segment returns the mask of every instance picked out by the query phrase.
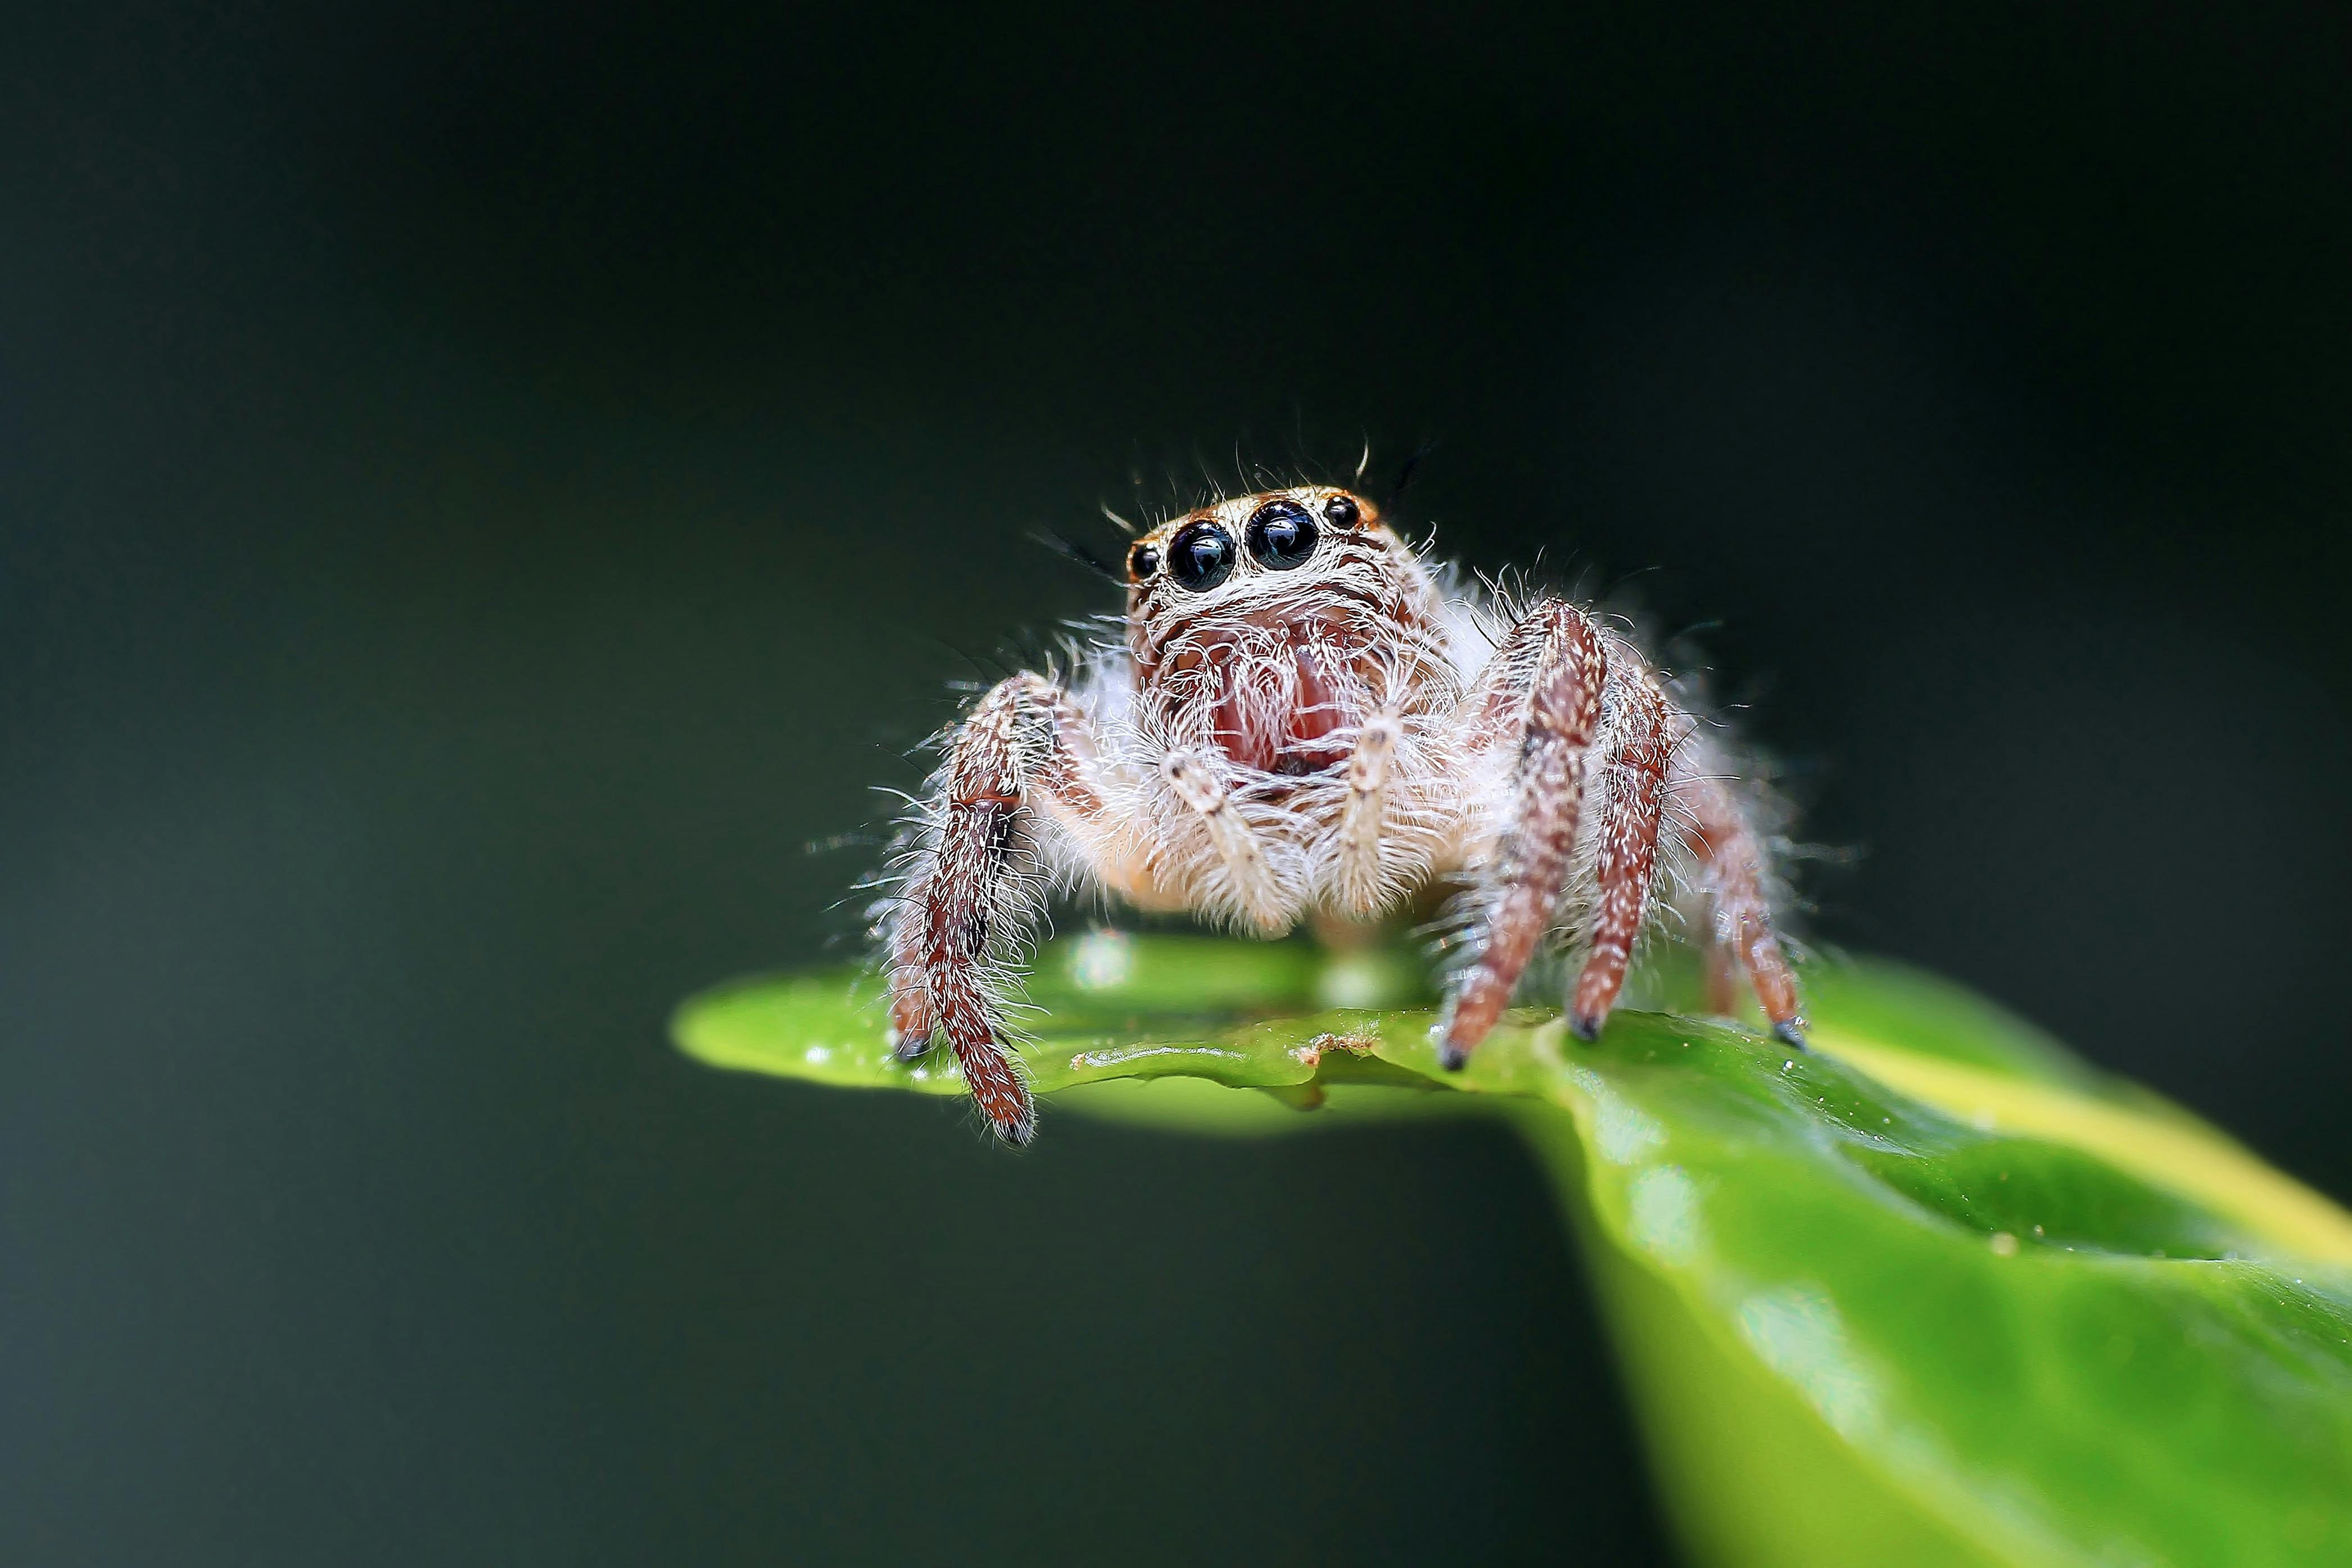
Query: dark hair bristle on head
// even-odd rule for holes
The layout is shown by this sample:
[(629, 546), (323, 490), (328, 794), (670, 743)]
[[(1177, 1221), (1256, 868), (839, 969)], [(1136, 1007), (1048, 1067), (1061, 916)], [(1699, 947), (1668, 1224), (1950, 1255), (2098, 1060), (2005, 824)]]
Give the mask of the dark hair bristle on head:
[(1401, 465), (1396, 477), (1384, 498), (1386, 502), (1393, 502), (1403, 494), (1423, 461), (1435, 451), (1438, 443), (1432, 441), (1423, 444), (1410, 454)]
[(1126, 580), (1122, 572), (1081, 546), (1047, 530), (1040, 529), (1031, 536), (1034, 539), (1054, 552), (1084, 567), (1097, 575), (1112, 581), (1123, 583)]

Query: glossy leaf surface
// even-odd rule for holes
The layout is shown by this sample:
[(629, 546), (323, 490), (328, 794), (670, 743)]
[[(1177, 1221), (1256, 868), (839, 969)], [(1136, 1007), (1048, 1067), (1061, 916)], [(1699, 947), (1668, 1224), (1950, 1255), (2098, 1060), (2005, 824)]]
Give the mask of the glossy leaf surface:
[[(1036, 966), (1026, 1063), (1049, 1105), (1215, 1134), (1284, 1132), (1374, 1117), (1470, 1113), (1509, 1116), (1540, 1154), (1594, 1266), (1675, 1521), (1697, 1556), (1720, 1563), (2269, 1563), (2352, 1561), (2352, 1218), (2167, 1103), (2100, 1074), (1991, 1005), (1916, 973), (1882, 965), (1818, 969), (1808, 976), (1817, 1052), (1804, 1056), (1730, 1023), (1622, 1009), (1596, 1046), (1580, 1046), (1545, 1014), (1515, 1013), (1458, 1076), (1436, 1069), (1422, 978), (1410, 957), (1379, 949), (1333, 958), (1308, 946), (1096, 934), (1048, 946)], [(691, 1001), (676, 1020), (679, 1043), (705, 1061), (842, 1086), (961, 1092), (950, 1056), (907, 1067), (889, 1056), (870, 978), (834, 973), (746, 981)]]

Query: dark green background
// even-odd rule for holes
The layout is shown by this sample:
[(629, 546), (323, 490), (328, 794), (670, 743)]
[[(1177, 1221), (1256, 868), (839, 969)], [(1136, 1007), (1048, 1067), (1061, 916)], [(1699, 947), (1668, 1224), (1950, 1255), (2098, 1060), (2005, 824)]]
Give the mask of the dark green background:
[(0, 61), (0, 1494), (11, 1562), (141, 1563), (1545, 1560), (1661, 1553), (1618, 1398), (1549, 1208), (1503, 1134), (1455, 1128), (1229, 1148), (1054, 1122), (1028, 1156), (990, 1149), (951, 1108), (709, 1074), (669, 1052), (660, 1025), (677, 997), (730, 972), (852, 951), (866, 847), (806, 848), (877, 824), (952, 697), (1108, 599), (1024, 533), (1108, 538), (1096, 503), (1151, 509), (1251, 462), (1328, 472), (1440, 440), (1403, 512), (1469, 562), (1633, 584), (1666, 626), (1693, 624), (1811, 802), (1810, 836), (1859, 856), (1807, 873), (1818, 937), (1933, 964), (2211, 1114), (2316, 1184), (2347, 1194), (2347, 503), (2352, 503), (2352, 47), (2331, 10), (2145, 5), (1551, 16), (1358, 5), (1309, 13), (537, 6), (56, 6), (7, 18)]

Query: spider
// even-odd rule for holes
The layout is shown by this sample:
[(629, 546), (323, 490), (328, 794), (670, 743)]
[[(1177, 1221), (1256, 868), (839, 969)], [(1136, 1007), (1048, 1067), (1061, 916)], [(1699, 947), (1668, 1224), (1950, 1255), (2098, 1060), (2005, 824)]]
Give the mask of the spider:
[(1760, 825), (1772, 803), (1623, 632), (1580, 606), (1548, 596), (1516, 610), (1502, 593), (1424, 561), (1362, 497), (1328, 486), (1302, 486), (1223, 499), (1152, 528), (1129, 549), (1123, 639), (1080, 650), (1071, 681), (1024, 671), (991, 688), (947, 736), (944, 759), (907, 826), (875, 914), (895, 1051), (912, 1061), (944, 1038), (995, 1134), (1016, 1145), (1034, 1137), (1036, 1110), (1008, 1035), (1005, 1007), (1049, 890), (1100, 890), (1142, 911), (1184, 911), (1266, 937), (1306, 919), (1374, 920), (1433, 890), (1454, 887), (1444, 945), (1454, 956), (1433, 1037), (1441, 1063), (1457, 1070), (1496, 1022), (1538, 950), (1562, 938), (1582, 959), (1566, 1000), (1569, 1029), (1591, 1042), (1618, 998), (1637, 942), (1671, 905), (1701, 937), (1714, 1009), (1729, 1011), (1741, 969), (1780, 1039), (1803, 1047), (1798, 993), (1773, 923), (1777, 883)]

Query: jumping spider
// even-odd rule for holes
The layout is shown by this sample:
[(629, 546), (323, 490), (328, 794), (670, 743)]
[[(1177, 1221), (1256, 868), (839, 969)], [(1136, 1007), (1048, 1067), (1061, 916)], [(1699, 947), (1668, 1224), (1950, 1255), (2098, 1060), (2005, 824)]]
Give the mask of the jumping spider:
[(1100, 889), (1143, 911), (1189, 911), (1269, 937), (1307, 917), (1377, 918), (1436, 884), (1458, 883), (1450, 947), (1459, 956), (1433, 1037), (1443, 1064), (1458, 1069), (1496, 1023), (1539, 944), (1564, 932), (1584, 956), (1568, 1001), (1569, 1028), (1591, 1041), (1618, 998), (1635, 944), (1662, 904), (1676, 906), (1703, 940), (1713, 1007), (1728, 1011), (1741, 968), (1780, 1038), (1802, 1046), (1799, 996), (1773, 925), (1771, 867), (1757, 821), (1769, 798), (1736, 770), (1722, 742), (1680, 705), (1629, 638), (1577, 605), (1546, 597), (1514, 615), (1499, 596), (1427, 565), (1360, 497), (1309, 485), (1225, 499), (1153, 528), (1129, 549), (1125, 641), (1088, 651), (1067, 685), (1026, 672), (994, 685), (952, 732), (927, 797), (909, 822), (877, 915), (895, 1049), (912, 1060), (943, 1035), (996, 1134), (1018, 1145), (1034, 1134), (1034, 1104), (1008, 1041), (1003, 1006), (1049, 888)]

